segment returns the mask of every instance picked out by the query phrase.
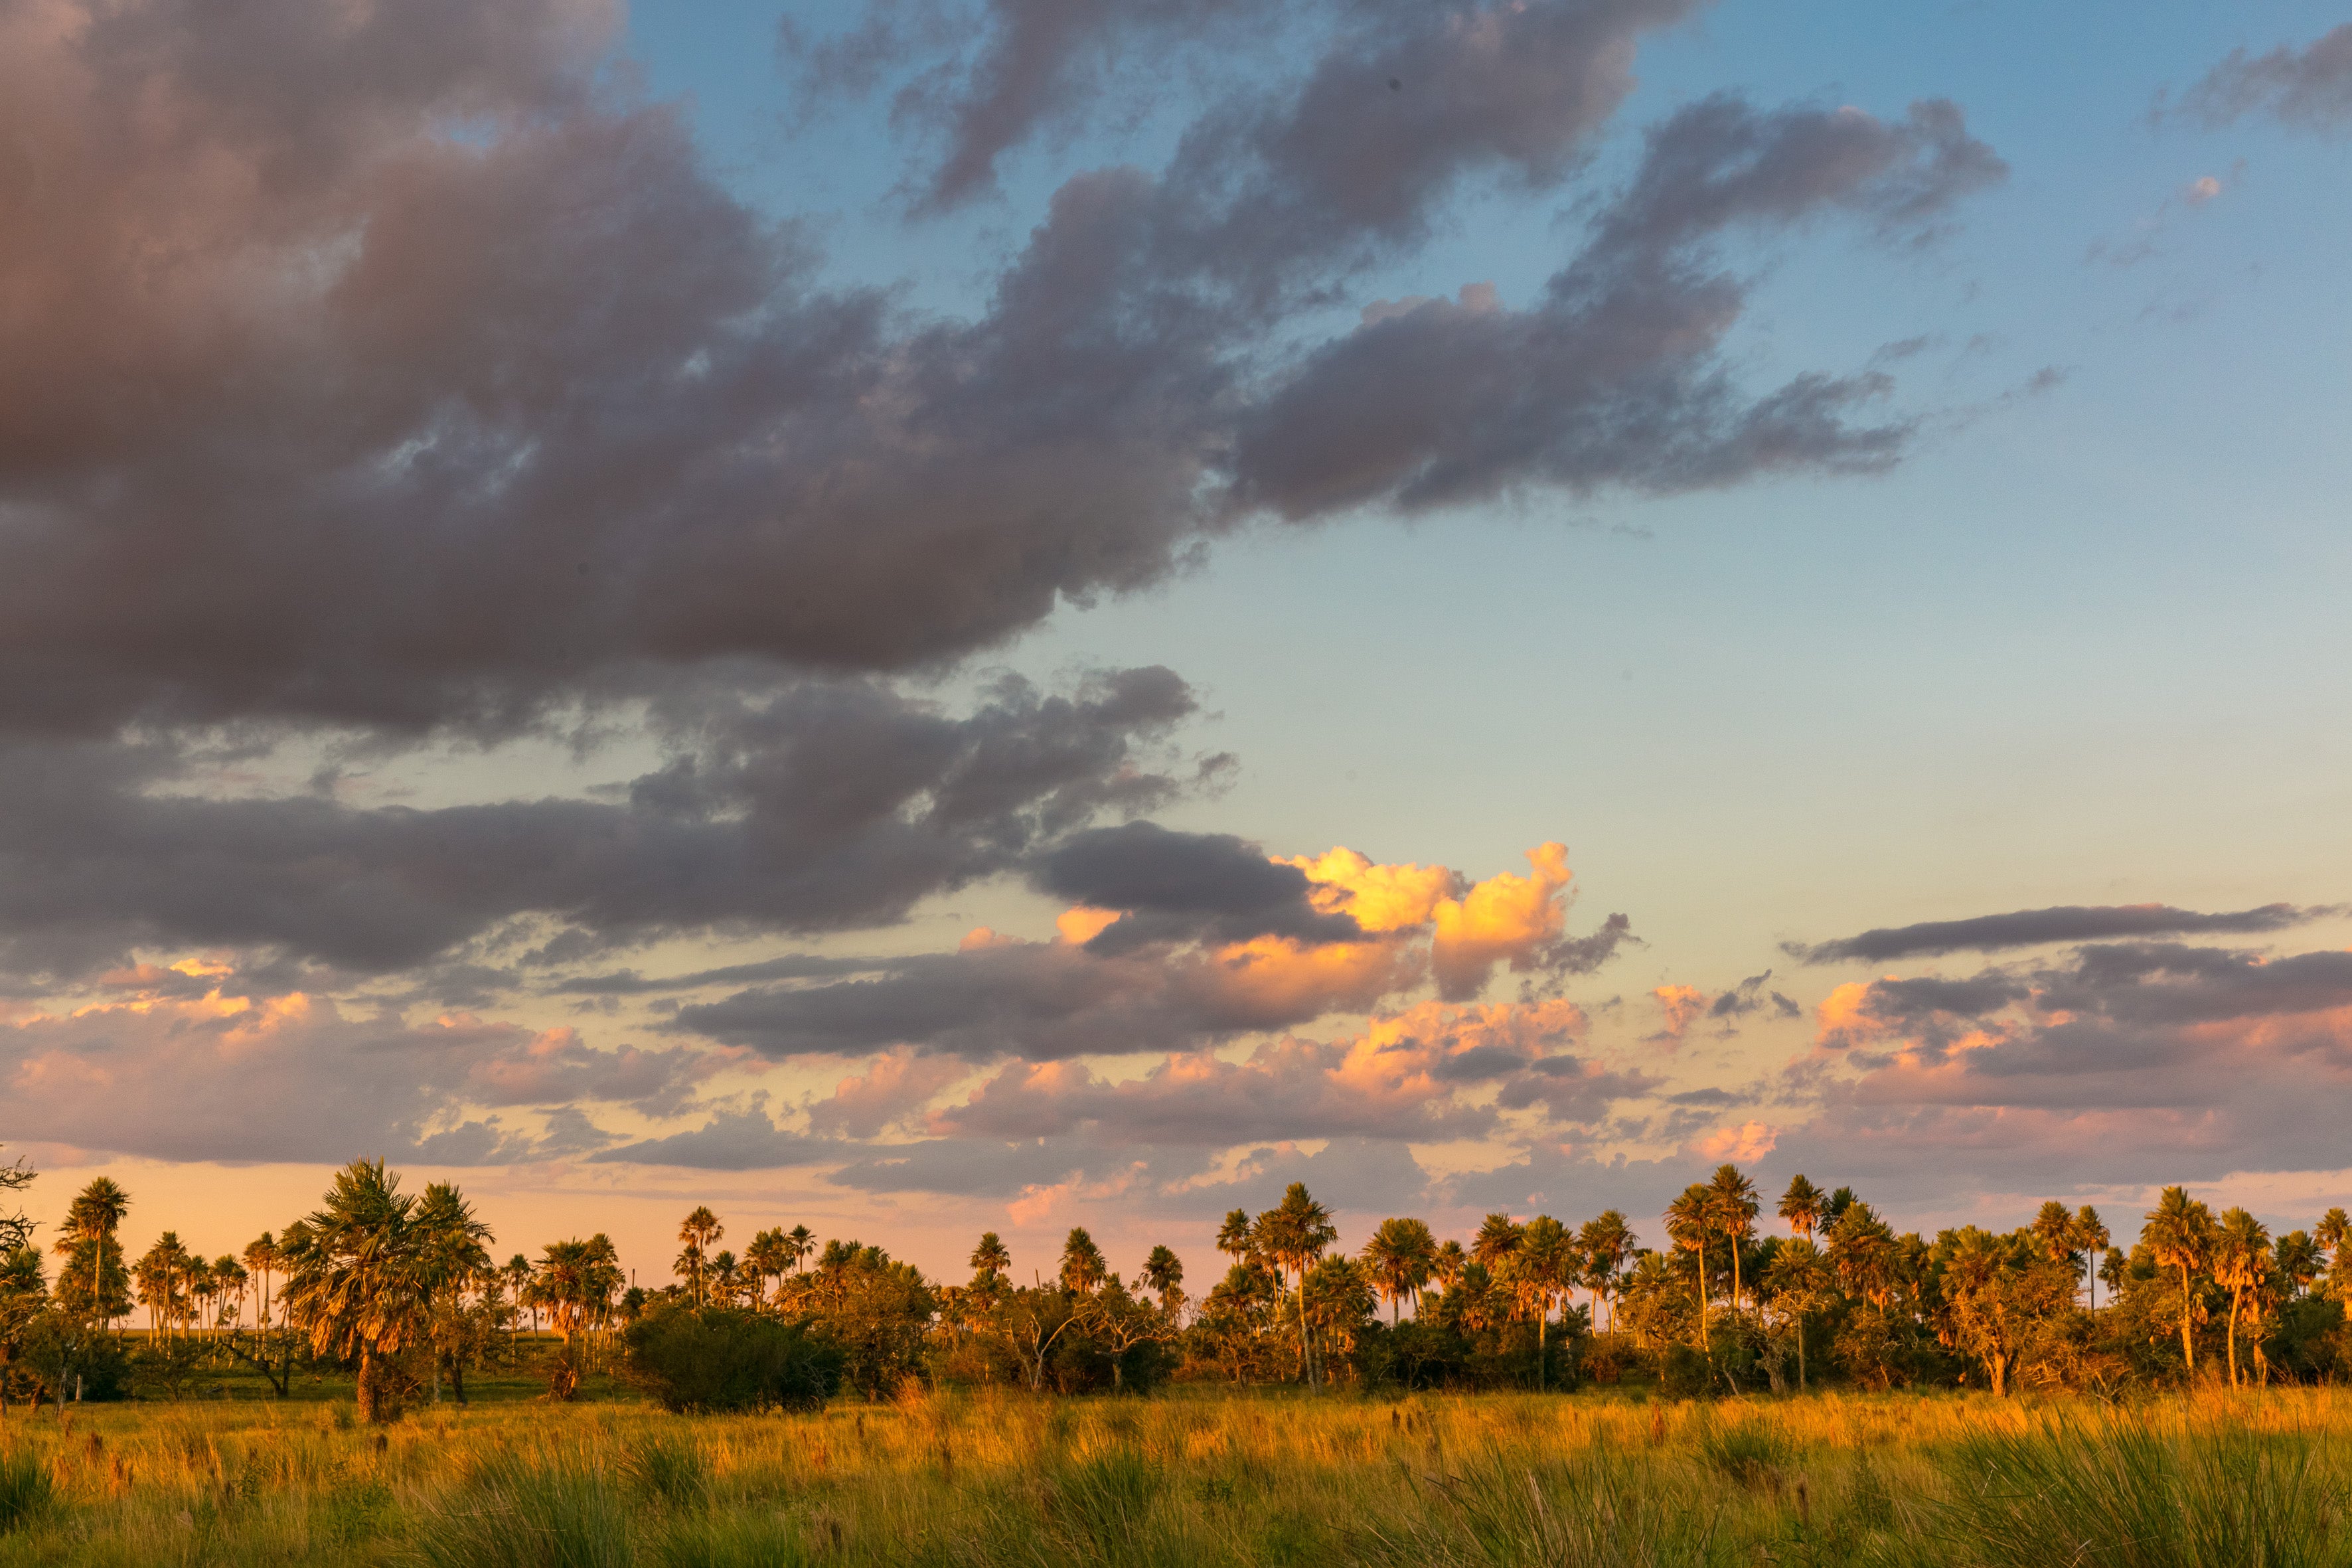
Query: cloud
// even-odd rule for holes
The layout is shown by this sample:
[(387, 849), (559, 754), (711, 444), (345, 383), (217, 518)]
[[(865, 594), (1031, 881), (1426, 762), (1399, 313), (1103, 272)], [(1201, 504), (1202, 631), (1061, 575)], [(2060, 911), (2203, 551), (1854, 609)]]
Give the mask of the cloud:
[(1096, 952), (1117, 952), (1148, 942), (1210, 937), (1232, 942), (1271, 934), (1312, 942), (1359, 940), (1366, 933), (1349, 914), (1318, 910), (1309, 900), (1309, 879), (1293, 864), (1269, 858), (1234, 836), (1172, 832), (1150, 822), (1135, 822), (1076, 835), (1043, 857), (1034, 867), (1031, 879), (1044, 892), (1120, 914), (1087, 941)]
[[(64, 1014), (37, 1011), (0, 1025), (0, 1083), (5, 1083), (12, 1139), (35, 1132), (45, 1141), (164, 1160), (341, 1162), (359, 1152), (457, 1164), (537, 1159), (547, 1152), (529, 1127), (539, 1108), (614, 1105), (646, 1115), (674, 1115), (710, 1075), (736, 1065), (731, 1054), (688, 1047), (593, 1048), (570, 1029), (535, 1030), (455, 1013), (424, 1024), (346, 1016), (331, 1000), (302, 994), (246, 995), (215, 988), (194, 999), (172, 986)], [(602, 1137), (577, 1117), (561, 1131), (573, 1149)]]
[(1659, 1030), (1647, 1038), (1672, 1047), (1679, 1044), (1692, 1024), (1706, 1013), (1708, 1000), (1704, 992), (1693, 985), (1675, 984), (1654, 988), (1650, 994), (1659, 1009), (1662, 1022)]
[(1883, 233), (1918, 235), (1963, 195), (2001, 176), (2002, 167), (1948, 102), (1922, 103), (1891, 125), (1855, 110), (1763, 111), (1718, 97), (1680, 111), (1649, 132), (1645, 160), (1631, 183), (1598, 213), (1588, 245), (1526, 310), (1434, 300), (1368, 318), (1348, 335), (1314, 349), (1240, 428), (1234, 459), (1236, 496), (1293, 520), (1374, 504), (1412, 513), (1540, 486), (1582, 494), (1608, 485), (1656, 492), (1710, 489), (1778, 470), (1873, 471), (1895, 462), (1910, 437), (1903, 422), (1853, 426), (1847, 416), (1890, 392), (1885, 374), (1805, 374), (1759, 396), (1734, 388), (1714, 356), (1745, 304), (1742, 285), (1705, 260), (1726, 231), (1780, 228), (1840, 210), (1862, 216)]
[[(2252, 114), (2264, 114), (2293, 129), (2326, 132), (2352, 125), (2352, 24), (2346, 24), (2299, 47), (2283, 45), (2257, 57), (2237, 48), (2190, 88), (2168, 112), (2210, 128), (2219, 128)], [(2159, 113), (2167, 112), (2159, 100)]]
[(2274, 957), (2238, 950), (2147, 943), (2086, 948), (2061, 964), (1948, 983), (1905, 976), (1840, 987), (1822, 1011), (1821, 1052), (1791, 1072), (1790, 1086), (1815, 1100), (1812, 1116), (1780, 1131), (1780, 1155), (1891, 1182), (1904, 1196), (1948, 1197), (1954, 1191), (2069, 1191), (2078, 1185), (2213, 1180), (2231, 1173), (2333, 1170), (2342, 1166), (2340, 1123), (2352, 1110), (2352, 953), (2326, 950)]
[(2158, 904), (2122, 906), (2064, 906), (1893, 928), (1875, 928), (1853, 937), (1813, 944), (1784, 942), (1783, 952), (1808, 963), (1847, 962), (1882, 963), (1896, 959), (1968, 951), (1989, 952), (2039, 945), (2172, 934), (2250, 934), (2280, 931), (2335, 912), (2329, 908), (2304, 908), (2276, 903), (2240, 911), (2206, 914)]
[(667, 765), (633, 780), (621, 801), (566, 797), (433, 808), (352, 807), (320, 795), (220, 798), (173, 791), (199, 761), (186, 747), (0, 742), (0, 786), (12, 803), (0, 828), (0, 949), (20, 969), (112, 965), (131, 946), (263, 946), (370, 973), (401, 970), (505, 932), (588, 952), (693, 931), (813, 931), (890, 923), (922, 898), (1008, 870), (1099, 815), (1139, 811), (1176, 797), (1180, 778), (1152, 767), (1160, 741), (1194, 708), (1189, 689), (1166, 669), (1103, 674), (1060, 696), (1005, 679), (961, 717), (870, 680), (797, 682), (760, 700), (698, 700), (664, 709), (674, 743)]
[(1090, 834), (1046, 858), (1035, 876), (1066, 896), (1135, 900), (1120, 910), (1085, 903), (1062, 917), (1062, 942), (1030, 943), (988, 932), (955, 952), (883, 961), (861, 977), (757, 987), (678, 1010), (671, 1027), (774, 1055), (857, 1058), (899, 1044), (981, 1062), (1011, 1056), (1041, 1062), (1099, 1054), (1182, 1052), (1252, 1032), (1293, 1028), (1334, 1012), (1367, 1012), (1436, 977), (1440, 997), (1458, 1001), (1479, 994), (1496, 965), (1554, 978), (1597, 968), (1631, 933), (1622, 914), (1584, 938), (1563, 936), (1570, 876), (1561, 847), (1549, 843), (1528, 853), (1534, 871), (1469, 883), (1442, 868), (1381, 868), (1344, 848), (1310, 861), (1269, 859), (1230, 837), (1179, 834), (1141, 824)]
[[(1847, 210), (1876, 227), (1925, 221), (1996, 167), (1942, 106), (1899, 121), (1709, 102), (1659, 129), (1645, 173), (1601, 221), (1602, 237), (1530, 313), (1425, 306), (1319, 347), (1309, 318), (1370, 259), (1418, 245), (1451, 193), (1488, 174), (1542, 189), (1565, 178), (1628, 91), (1633, 39), (1691, 11), (1683, 0), (1353, 10), (1304, 70), (1200, 109), (1165, 169), (1075, 173), (971, 320), (912, 315), (880, 289), (829, 287), (806, 229), (766, 221), (715, 182), (677, 110), (639, 100), (604, 71), (618, 17), (597, 0), (347, 9), (257, 0), (227, 25), (191, 0), (63, 1), (0, 21), (0, 143), (19, 149), (0, 289), (28, 304), (0, 329), (0, 605), (18, 676), (0, 696), (0, 726), (103, 735), (125, 724), (269, 720), (409, 735), (511, 733), (563, 709), (698, 679), (759, 686), (779, 669), (934, 670), (1036, 624), (1063, 601), (1158, 582), (1207, 536), (1264, 512), (1319, 516), (1385, 494), (1415, 510), (1527, 485), (1689, 489), (1769, 471), (1882, 467), (1902, 449), (1903, 427), (1840, 423), (1880, 383), (1816, 376), (1752, 397), (1710, 356), (1740, 307), (1736, 288), (1688, 270), (1689, 250), (1725, 230)], [(1054, 32), (1046, 5), (1001, 7), (1007, 39)], [(986, 66), (950, 100), (997, 102), (1009, 78)], [(1003, 135), (1024, 137), (1044, 110), (1013, 106)], [(1013, 42), (1013, 55), (1077, 58), (1061, 44)], [(1394, 406), (1361, 407), (1370, 382), (1396, 386)], [(1420, 362), (1450, 379), (1407, 394)]]

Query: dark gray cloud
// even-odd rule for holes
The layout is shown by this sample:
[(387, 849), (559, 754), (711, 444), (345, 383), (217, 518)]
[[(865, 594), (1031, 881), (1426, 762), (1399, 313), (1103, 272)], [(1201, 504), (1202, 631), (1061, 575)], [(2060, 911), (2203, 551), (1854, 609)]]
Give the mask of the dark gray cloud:
[[(1690, 11), (1681, 1), (1354, 8), (1305, 70), (1203, 110), (1163, 174), (1113, 168), (1073, 175), (975, 320), (916, 318), (878, 290), (824, 289), (802, 231), (764, 221), (712, 180), (677, 111), (630, 98), (598, 75), (614, 17), (593, 0), (341, 10), (257, 0), (227, 26), (194, 0), (67, 7), (76, 25), (12, 21), (0, 76), (0, 144), (15, 147), (0, 289), (32, 302), (0, 324), (0, 606), (10, 660), (0, 723), (104, 733), (132, 719), (173, 722), (272, 716), (404, 731), (509, 729), (583, 697), (640, 692), (682, 670), (742, 683), (786, 664), (893, 670), (952, 661), (1041, 620), (1063, 599), (1151, 584), (1207, 534), (1265, 509), (1303, 517), (1389, 493), (1421, 508), (1523, 483), (1680, 489), (1797, 466), (1835, 470), (1891, 461), (1903, 430), (1841, 423), (1879, 384), (1822, 376), (1750, 397), (1709, 356), (1739, 299), (1678, 259), (1726, 226), (1851, 209), (1874, 225), (1923, 220), (1993, 166), (1942, 109), (1898, 121), (1711, 106), (1672, 121), (1595, 249), (1514, 332), (1425, 309), (1286, 363), (1281, 349), (1367, 258), (1415, 244), (1463, 180), (1496, 173), (1538, 187), (1563, 178), (1624, 96), (1634, 37)], [(1432, 399), (1364, 409), (1362, 372), (1435, 360), (1458, 378)], [(1381, 475), (1333, 438), (1368, 416), (1412, 437)], [(1479, 363), (1495, 389), (1441, 419)], [(1003, 16), (1051, 32), (1049, 7), (1013, 6)]]
[(1413, 300), (1373, 310), (1353, 333), (1312, 351), (1242, 426), (1233, 460), (1237, 496), (1293, 519), (1376, 503), (1412, 511), (1471, 502), (1528, 485), (1581, 492), (1611, 485), (1661, 491), (1711, 488), (1779, 469), (1869, 470), (1893, 463), (1909, 440), (1904, 422), (1855, 426), (1848, 418), (1891, 390), (1882, 373), (1801, 376), (1759, 396), (1727, 377), (1716, 351), (1745, 304), (1741, 283), (1705, 262), (1706, 247), (1732, 228), (1785, 226), (1843, 209), (1888, 232), (1915, 233), (2002, 170), (1948, 103), (1920, 104), (1894, 124), (1852, 110), (1763, 111), (1718, 97), (1680, 111), (1650, 133), (1647, 154), (1630, 184), (1599, 212), (1590, 244), (1527, 310), (1505, 308), (1489, 290), (1465, 289), (1459, 300)]
[(2214, 128), (2253, 114), (2265, 114), (2294, 129), (2326, 132), (2352, 127), (2352, 24), (2345, 24), (2301, 47), (2282, 45), (2258, 56), (2237, 48), (2184, 93), (2171, 113)]
[(1783, 951), (1805, 963), (1879, 962), (1968, 951), (1988, 952), (2038, 945), (2179, 934), (2252, 934), (2281, 931), (2335, 911), (2327, 908), (2303, 909), (2281, 902), (2240, 911), (2206, 913), (2158, 905), (2108, 906), (2064, 906), (1893, 928), (1875, 928), (1853, 937), (1812, 944), (1783, 943)]
[(1271, 862), (1261, 848), (1234, 836), (1174, 832), (1147, 821), (1079, 833), (1045, 855), (1033, 868), (1030, 879), (1043, 891), (1076, 903), (1123, 911), (1121, 918), (1091, 939), (1088, 945), (1095, 952), (1118, 953), (1149, 942), (1199, 939), (1234, 942), (1266, 934), (1316, 942), (1360, 941), (1365, 934), (1351, 916), (1317, 912), (1308, 900), (1309, 880), (1298, 868)]
[(1304, 977), (1299, 984), (1261, 985), (1253, 968), (1197, 951), (1110, 952), (1052, 943), (1017, 943), (901, 959), (876, 976), (814, 985), (758, 987), (679, 1009), (670, 1027), (777, 1057), (822, 1056), (857, 1058), (899, 1044), (982, 1061), (1010, 1056), (1052, 1061), (1083, 1055), (1177, 1051), (1243, 1033), (1297, 1026), (1336, 1010), (1362, 1010), (1422, 975), (1403, 956), (1374, 955), (1360, 966)]
[(871, 681), (801, 681), (758, 700), (698, 700), (665, 710), (676, 754), (670, 764), (629, 784), (625, 800), (564, 798), (426, 809), (345, 806), (328, 797), (220, 799), (163, 790), (191, 762), (184, 748), (75, 742), (0, 744), (0, 784), (11, 805), (0, 822), (0, 929), (17, 968), (67, 971), (116, 963), (126, 947), (177, 944), (269, 947), (371, 973), (417, 965), (465, 944), (542, 942), (562, 957), (686, 931), (817, 931), (888, 923), (921, 898), (1009, 869), (1101, 814), (1142, 810), (1172, 798), (1180, 781), (1151, 767), (1157, 742), (1192, 710), (1191, 691), (1167, 670), (1108, 673), (1063, 696), (1003, 682), (960, 716)]

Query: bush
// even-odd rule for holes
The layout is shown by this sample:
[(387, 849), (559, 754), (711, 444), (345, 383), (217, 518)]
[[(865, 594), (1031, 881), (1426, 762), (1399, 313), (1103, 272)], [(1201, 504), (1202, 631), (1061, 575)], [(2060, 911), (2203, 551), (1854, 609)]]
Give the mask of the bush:
[(805, 1325), (740, 1310), (666, 1306), (647, 1311), (623, 1332), (629, 1380), (672, 1413), (820, 1408), (842, 1383), (842, 1352), (811, 1334)]
[(1676, 1342), (1667, 1347), (1662, 1359), (1660, 1373), (1662, 1392), (1673, 1398), (1688, 1399), (1708, 1397), (1716, 1392), (1715, 1372), (1706, 1356), (1689, 1345)]

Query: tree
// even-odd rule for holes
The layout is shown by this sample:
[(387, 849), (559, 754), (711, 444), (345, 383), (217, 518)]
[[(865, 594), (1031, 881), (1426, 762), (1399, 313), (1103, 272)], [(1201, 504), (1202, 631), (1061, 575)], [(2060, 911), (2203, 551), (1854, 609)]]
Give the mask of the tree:
[(2094, 1205), (2084, 1205), (2078, 1209), (2073, 1223), (2073, 1247), (2083, 1258), (2082, 1272), (2089, 1285), (2091, 1309), (2095, 1312), (2097, 1276), (2095, 1265), (2112, 1239), (2109, 1231)]
[(1788, 1224), (1793, 1235), (1810, 1240), (1816, 1236), (1822, 1224), (1824, 1195), (1804, 1174), (1799, 1173), (1792, 1178), (1781, 1199), (1777, 1211), (1780, 1217)]
[(2238, 1324), (2247, 1296), (2266, 1282), (2271, 1270), (2270, 1241), (2266, 1228), (2243, 1207), (2233, 1207), (2224, 1213), (2211, 1239), (2210, 1257), (2216, 1283), (2230, 1293), (2231, 1302), (2226, 1338), (2230, 1380), (2233, 1388), (2241, 1383), (2237, 1352)]
[[(0, 1208), (0, 1255), (9, 1255), (28, 1245), (35, 1225), (20, 1208)], [(20, 1157), (13, 1163), (0, 1166), (0, 1194), (19, 1192), (30, 1185), (38, 1174)]]
[(1297, 1280), (1301, 1367), (1310, 1390), (1318, 1384), (1305, 1296), (1307, 1271), (1337, 1239), (1338, 1233), (1327, 1208), (1313, 1199), (1303, 1183), (1291, 1183), (1280, 1205), (1260, 1215), (1250, 1231), (1257, 1247)]
[(1738, 1313), (1742, 1291), (1741, 1258), (1760, 1207), (1753, 1184), (1731, 1163), (1719, 1166), (1709, 1184), (1708, 1212), (1715, 1228), (1728, 1239), (1733, 1270), (1732, 1304), (1735, 1315)]
[(1703, 1351), (1708, 1348), (1707, 1321), (1708, 1293), (1706, 1268), (1706, 1252), (1713, 1234), (1712, 1194), (1706, 1186), (1694, 1183), (1670, 1205), (1665, 1215), (1668, 1235), (1677, 1248), (1694, 1253), (1696, 1257), (1698, 1298), (1697, 1327), (1698, 1345)]
[(1614, 1329), (1617, 1281), (1635, 1250), (1637, 1240), (1622, 1212), (1611, 1208), (1588, 1223), (1579, 1231), (1578, 1245), (1586, 1263), (1585, 1285), (1594, 1291), (1596, 1298), (1609, 1304), (1609, 1325)]
[(1172, 1322), (1183, 1306), (1184, 1297), (1181, 1288), (1184, 1272), (1181, 1259), (1167, 1246), (1154, 1246), (1139, 1275), (1139, 1283), (1155, 1295), (1161, 1310)]
[(767, 1279), (779, 1279), (792, 1268), (788, 1255), (790, 1245), (781, 1228), (772, 1227), (757, 1233), (745, 1250), (743, 1263), (752, 1275), (751, 1305), (756, 1309), (767, 1300)]
[(1433, 1266), (1433, 1276), (1444, 1290), (1452, 1290), (1459, 1282), (1469, 1260), (1468, 1256), (1457, 1240), (1448, 1238), (1438, 1247)]
[(1108, 1276), (1108, 1265), (1099, 1248), (1084, 1227), (1073, 1227), (1068, 1233), (1062, 1256), (1059, 1278), (1063, 1289), (1074, 1295), (1084, 1297), (1092, 1295), (1102, 1287)]
[[(1970, 1226), (1939, 1235), (1934, 1251), (1941, 1273), (1937, 1338), (1948, 1346), (1983, 1362), (1993, 1394), (2006, 1394), (2011, 1372), (2042, 1327), (2072, 1306), (2076, 1275), (2072, 1250), (2054, 1253), (2039, 1226), (2001, 1237)], [(2061, 1205), (2060, 1219), (2072, 1223)]]
[(2183, 1186), (2164, 1187), (2158, 1206), (2147, 1215), (2142, 1238), (2159, 1267), (2179, 1271), (2180, 1297), (2178, 1318), (2186, 1369), (2192, 1377), (2195, 1372), (2193, 1331), (2196, 1323), (2203, 1321), (2202, 1305), (2193, 1286), (2193, 1278), (2208, 1267), (2214, 1226), (2207, 1205), (2189, 1198)]
[(1513, 1262), (1515, 1274), (1531, 1296), (1538, 1324), (1538, 1388), (1546, 1386), (1547, 1323), (1555, 1300), (1562, 1300), (1584, 1270), (1575, 1239), (1558, 1220), (1549, 1215), (1538, 1215), (1525, 1226)]
[(415, 1220), (416, 1200), (398, 1192), (399, 1179), (379, 1160), (358, 1160), (338, 1173), (324, 1198), (324, 1206), (305, 1217), (290, 1233), (287, 1297), (290, 1318), (309, 1333), (312, 1353), (358, 1361), (358, 1406), (363, 1421), (387, 1420), (394, 1413), (379, 1384), (381, 1360), (404, 1349), (425, 1329), (431, 1277)]
[(109, 1177), (96, 1177), (71, 1201), (66, 1216), (64, 1233), (54, 1248), (60, 1254), (75, 1255), (77, 1242), (89, 1250), (89, 1308), (92, 1319), (106, 1327), (106, 1285), (107, 1252), (116, 1247), (115, 1236), (130, 1206), (129, 1194)]
[(1399, 1320), (1402, 1301), (1408, 1294), (1415, 1298), (1417, 1313), (1419, 1294), (1433, 1276), (1438, 1245), (1427, 1224), (1416, 1218), (1391, 1218), (1383, 1220), (1363, 1248), (1360, 1256), (1375, 1291), (1391, 1305), (1392, 1327)]
[(450, 1361), (454, 1387), (462, 1403), (462, 1359), (452, 1354), (463, 1338), (462, 1295), (468, 1279), (491, 1264), (487, 1244), (493, 1238), (489, 1226), (477, 1216), (470, 1203), (452, 1183), (429, 1184), (412, 1218), (420, 1279), (426, 1294), (427, 1327), (435, 1346), (431, 1376), (433, 1402), (439, 1403), (441, 1369), (445, 1361)]
[(1804, 1328), (1807, 1317), (1825, 1303), (1832, 1294), (1833, 1280), (1826, 1259), (1811, 1237), (1800, 1237), (1780, 1245), (1774, 1252), (1763, 1285), (1792, 1333), (1796, 1345), (1801, 1393), (1807, 1387)]
[(2309, 1234), (2301, 1230), (2293, 1230), (2278, 1237), (2273, 1246), (2274, 1265), (2290, 1298), (2299, 1298), (2308, 1291), (2322, 1272), (2318, 1247)]
[(1245, 1210), (1237, 1208), (1228, 1212), (1221, 1225), (1215, 1244), (1218, 1250), (1238, 1261), (1244, 1260), (1255, 1250), (1253, 1221)]
[(163, 1232), (134, 1268), (141, 1301), (150, 1309), (150, 1332), (168, 1338), (186, 1314), (194, 1261), (173, 1230)]
[(248, 1244), (242, 1256), (243, 1266), (261, 1279), (261, 1307), (258, 1322), (266, 1328), (271, 1317), (271, 1279), (282, 1266), (283, 1258), (279, 1245), (271, 1233), (265, 1231), (254, 1241)]
[(684, 1247), (675, 1266), (676, 1271), (683, 1278), (689, 1279), (694, 1301), (697, 1306), (705, 1305), (705, 1279), (708, 1252), (712, 1243), (723, 1237), (725, 1228), (708, 1205), (698, 1205), (681, 1223), (677, 1237)]

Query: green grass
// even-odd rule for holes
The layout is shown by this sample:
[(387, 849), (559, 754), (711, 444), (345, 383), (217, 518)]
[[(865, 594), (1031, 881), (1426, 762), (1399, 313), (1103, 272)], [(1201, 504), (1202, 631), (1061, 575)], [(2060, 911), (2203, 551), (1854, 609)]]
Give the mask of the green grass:
[(739, 1563), (1033, 1568), (1287, 1564), (1505, 1568), (1785, 1563), (1982, 1568), (2066, 1563), (2089, 1568), (2352, 1568), (2352, 1401), (2326, 1389), (2166, 1397), (2118, 1411), (1960, 1394), (1836, 1394), (1677, 1405), (1638, 1394), (1419, 1396), (1399, 1402), (1181, 1386), (1150, 1400), (1055, 1401), (1004, 1392), (952, 1392), (795, 1415), (674, 1417), (611, 1390), (602, 1402), (562, 1406), (488, 1396), (467, 1409), (425, 1405), (382, 1430), (351, 1422), (348, 1396), (83, 1406), (0, 1422), (0, 1564), (410, 1564), (431, 1568), (729, 1568)]

